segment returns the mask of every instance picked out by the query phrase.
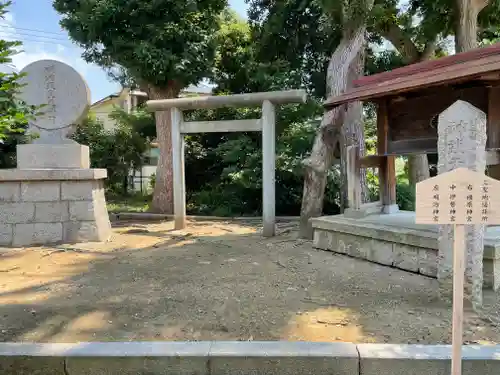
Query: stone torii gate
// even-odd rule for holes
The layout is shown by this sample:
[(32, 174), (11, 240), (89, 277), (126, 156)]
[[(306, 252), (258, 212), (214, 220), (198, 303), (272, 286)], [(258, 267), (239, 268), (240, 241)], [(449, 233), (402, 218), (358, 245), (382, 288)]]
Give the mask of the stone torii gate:
[[(305, 103), (307, 96), (305, 90), (290, 90), (284, 91), (266, 92), (220, 96), (211, 96), (156, 100), (151, 100), (146, 103), (147, 107), (150, 111), (171, 111), (172, 135), (173, 178), (174, 190), (174, 221), (176, 230), (186, 228), (186, 198), (184, 168), (184, 134), (215, 132), (233, 132), (262, 131), (263, 175), (263, 236), (268, 237), (274, 236), (275, 232), (275, 105), (298, 103)], [(210, 109), (226, 107), (255, 107), (262, 106), (262, 115), (260, 119), (213, 121), (184, 121), (183, 110)]]

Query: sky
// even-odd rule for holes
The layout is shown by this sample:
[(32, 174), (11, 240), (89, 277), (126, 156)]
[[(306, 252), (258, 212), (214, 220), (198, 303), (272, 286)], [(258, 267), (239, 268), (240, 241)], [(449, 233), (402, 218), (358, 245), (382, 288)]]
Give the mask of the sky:
[[(69, 38), (66, 31), (62, 30), (59, 24), (60, 17), (52, 7), (52, 0), (14, 0), (5, 19), (0, 21), (0, 39), (19, 40), (23, 42), (23, 52), (13, 57), (13, 63), (19, 71), (30, 63), (42, 59), (53, 59), (69, 64), (79, 72), (86, 80), (91, 92), (92, 102), (96, 101), (120, 90), (120, 85), (109, 80), (105, 72), (96, 65), (86, 63), (81, 57), (82, 50), (74, 45)], [(229, 5), (244, 18), (248, 7), (243, 0), (229, 0)]]

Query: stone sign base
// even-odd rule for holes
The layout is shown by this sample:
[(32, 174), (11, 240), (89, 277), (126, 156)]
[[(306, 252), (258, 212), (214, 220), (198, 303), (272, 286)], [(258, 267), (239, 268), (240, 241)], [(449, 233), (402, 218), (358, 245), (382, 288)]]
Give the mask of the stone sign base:
[(103, 169), (11, 169), (0, 171), (0, 246), (9, 246), (13, 247), (78, 242), (107, 241), (112, 233), (106, 205), (103, 185), (103, 181), (107, 176), (107, 171)]
[[(343, 215), (327, 216), (311, 219), (314, 230), (313, 246), (320, 249), (333, 251), (339, 253), (435, 278), (437, 277), (438, 231), (438, 226), (432, 225), (415, 224), (415, 212), (402, 211), (398, 213), (390, 214), (375, 214), (362, 218), (348, 218)], [(487, 228), (484, 240), (483, 271), (483, 287), (496, 290), (500, 288), (500, 227), (492, 226)]]
[(90, 156), (89, 147), (85, 145), (81, 145), (71, 140), (72, 143), (58, 144), (23, 144), (17, 146), (17, 169), (86, 169), (90, 168)]

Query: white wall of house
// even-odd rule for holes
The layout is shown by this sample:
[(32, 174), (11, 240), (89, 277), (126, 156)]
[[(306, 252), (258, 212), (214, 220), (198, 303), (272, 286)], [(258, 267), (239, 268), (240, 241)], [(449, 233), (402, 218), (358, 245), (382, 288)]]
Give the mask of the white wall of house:
[(96, 118), (102, 122), (106, 130), (112, 130), (116, 124), (114, 120), (110, 116), (113, 111), (117, 108), (120, 108), (126, 111), (131, 110), (131, 106), (130, 89), (123, 89), (120, 93), (111, 95), (93, 104), (90, 109), (90, 112), (94, 114)]
[(102, 122), (105, 129), (108, 130), (112, 130), (116, 125), (115, 121), (111, 118), (109, 116), (115, 109), (117, 106), (121, 106), (119, 100), (110, 100), (105, 102), (104, 102), (95, 106), (91, 108), (91, 113), (93, 113), (98, 120)]

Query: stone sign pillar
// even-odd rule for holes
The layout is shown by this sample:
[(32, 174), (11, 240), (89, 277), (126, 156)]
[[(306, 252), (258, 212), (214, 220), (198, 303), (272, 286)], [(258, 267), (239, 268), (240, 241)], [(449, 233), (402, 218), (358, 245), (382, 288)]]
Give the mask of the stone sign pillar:
[[(486, 122), (487, 118), (484, 112), (464, 101), (459, 100), (439, 115), (438, 124), (438, 173), (441, 174), (462, 167), (479, 172), (484, 173), (486, 166)], [(473, 303), (474, 308), (480, 306), (482, 302), (483, 266), (482, 268), (484, 225), (473, 225), (466, 229), (466, 265), (464, 290), (466, 299)], [(440, 298), (450, 302), (452, 298), (453, 270), (453, 229), (451, 225), (440, 225), (439, 232), (438, 275)], [(450, 206), (448, 210), (454, 210)]]
[(54, 60), (40, 60), (26, 66), (21, 72), (26, 74), (21, 83), (25, 84), (19, 98), (30, 105), (44, 105), (41, 109), (42, 114), (29, 124), (29, 133), (37, 135), (32, 144), (17, 145), (17, 170), (0, 170), (0, 210), (5, 214), (0, 216), (0, 246), (24, 246), (64, 242), (106, 241), (112, 233), (105, 200), (103, 182), (107, 175), (106, 169), (90, 169), (89, 148), (68, 138), (74, 131), (78, 123), (86, 118), (90, 104), (90, 92), (84, 79), (70, 66)]

